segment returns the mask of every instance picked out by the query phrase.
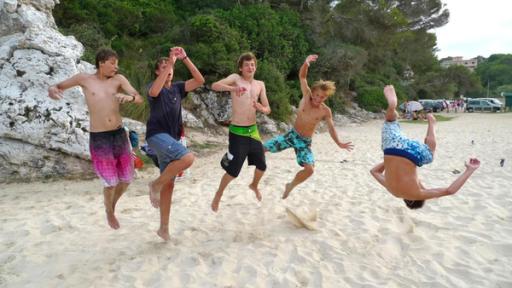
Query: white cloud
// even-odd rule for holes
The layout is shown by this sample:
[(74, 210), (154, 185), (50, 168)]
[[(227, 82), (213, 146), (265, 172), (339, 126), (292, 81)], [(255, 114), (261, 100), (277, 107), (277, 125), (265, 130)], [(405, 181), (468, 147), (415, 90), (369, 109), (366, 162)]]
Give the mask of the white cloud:
[(479, 56), (487, 57), (492, 54), (501, 53), (512, 53), (512, 1), (504, 0), (488, 0), (484, 1), (470, 0), (443, 0), (450, 12), (450, 18), (448, 24), (433, 31), (437, 37), (437, 47), (439, 50), (437, 54), (439, 58), (450, 56), (461, 56), (468, 58)]

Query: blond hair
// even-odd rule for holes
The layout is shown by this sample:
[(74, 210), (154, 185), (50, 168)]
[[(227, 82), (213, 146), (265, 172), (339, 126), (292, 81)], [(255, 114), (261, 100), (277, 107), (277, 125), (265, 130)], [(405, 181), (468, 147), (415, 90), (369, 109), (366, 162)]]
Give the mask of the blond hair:
[(312, 92), (318, 89), (325, 91), (328, 97), (332, 96), (335, 93), (336, 89), (335, 82), (331, 81), (319, 80), (312, 85), (311, 90)]

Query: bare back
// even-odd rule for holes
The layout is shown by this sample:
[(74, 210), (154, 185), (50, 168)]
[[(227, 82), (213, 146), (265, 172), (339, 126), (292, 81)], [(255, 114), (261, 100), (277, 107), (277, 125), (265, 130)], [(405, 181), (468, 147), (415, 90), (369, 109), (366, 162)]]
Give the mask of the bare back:
[(113, 130), (119, 128), (122, 124), (122, 118), (120, 114), (120, 103), (115, 99), (115, 94), (119, 92), (121, 88), (123, 76), (119, 75), (107, 79), (101, 80), (94, 74), (82, 74), (79, 85), (82, 87), (84, 93), (90, 116), (90, 132), (99, 132)]
[(256, 110), (252, 103), (255, 101), (259, 101), (261, 96), (264, 91), (264, 85), (262, 81), (257, 80), (247, 81), (245, 80), (237, 74), (232, 74), (238, 76), (238, 77), (233, 76), (234, 80), (234, 84), (238, 86), (246, 89), (247, 90), (238, 97), (235, 92), (231, 92), (232, 104), (232, 114), (231, 123), (235, 125), (243, 126), (247, 126), (252, 125), (256, 123)]
[(310, 95), (305, 95), (301, 101), (300, 101), (294, 126), (295, 130), (301, 135), (305, 137), (312, 137), (317, 126), (320, 121), (324, 120), (327, 115), (329, 115), (329, 109), (326, 105), (322, 103), (319, 107), (312, 106), (309, 100)]
[(385, 175), (385, 181), (387, 190), (397, 197), (408, 199), (413, 199), (417, 195), (421, 195), (421, 189), (418, 178), (416, 165), (409, 160), (403, 157), (388, 155), (384, 155)]

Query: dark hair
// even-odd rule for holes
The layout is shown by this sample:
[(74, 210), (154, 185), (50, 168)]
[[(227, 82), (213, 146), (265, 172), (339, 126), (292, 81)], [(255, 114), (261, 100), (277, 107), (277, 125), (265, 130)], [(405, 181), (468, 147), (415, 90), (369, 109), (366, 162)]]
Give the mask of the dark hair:
[(98, 69), (99, 67), (100, 62), (104, 62), (108, 60), (113, 57), (117, 59), (119, 59), (118, 55), (117, 54), (114, 50), (107, 48), (102, 48), (98, 50), (96, 54), (95, 63), (96, 68)]
[(170, 59), (167, 57), (161, 57), (155, 62), (154, 67), (154, 68), (152, 72), (154, 77), (158, 77), (157, 76), (155, 72), (159, 69), (161, 64), (168, 61)]
[(411, 209), (417, 209), (422, 208), (425, 202), (425, 200), (410, 200), (404, 199), (404, 201), (407, 207)]
[(239, 58), (237, 62), (238, 68), (238, 73), (240, 73), (239, 69), (242, 68), (243, 64), (245, 61), (249, 61), (254, 60), (255, 64), (257, 64), (257, 60), (255, 55), (254, 54), (250, 52), (245, 52), (247, 53), (243, 53)]

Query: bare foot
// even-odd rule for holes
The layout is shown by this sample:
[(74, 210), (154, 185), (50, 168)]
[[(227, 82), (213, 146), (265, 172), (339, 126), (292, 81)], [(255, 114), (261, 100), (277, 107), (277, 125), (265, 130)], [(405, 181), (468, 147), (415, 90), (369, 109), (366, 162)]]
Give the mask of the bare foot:
[(211, 204), (211, 209), (215, 212), (217, 212), (219, 207), (220, 201), (220, 197), (215, 196)]
[(292, 183), (287, 183), (285, 186), (285, 191), (282, 196), (282, 199), (286, 199), (289, 195), (289, 194), (292, 190), (293, 188), (291, 184)]
[(428, 124), (436, 124), (436, 120), (435, 116), (431, 113), (428, 113), (426, 117), (428, 122), (430, 123)]
[(387, 100), (389, 109), (390, 108), (396, 108), (397, 104), (397, 97), (393, 85), (388, 85), (384, 87), (384, 94)]
[(160, 228), (157, 232), (157, 235), (163, 239), (164, 241), (168, 241), (170, 240), (170, 236), (168, 232), (169, 231), (165, 231), (161, 229)]
[(258, 188), (252, 184), (251, 185), (250, 183), (249, 188), (254, 191), (255, 194), (258, 201), (261, 201), (262, 200), (262, 196), (261, 193), (260, 193)]
[(148, 184), (149, 190), (149, 194), (151, 205), (155, 208), (159, 208), (160, 200), (159, 194), (160, 189), (156, 189), (153, 184), (155, 182), (151, 182)]
[(107, 219), (108, 223), (111, 228), (116, 230), (120, 228), (120, 225), (113, 212), (112, 213), (106, 212)]

